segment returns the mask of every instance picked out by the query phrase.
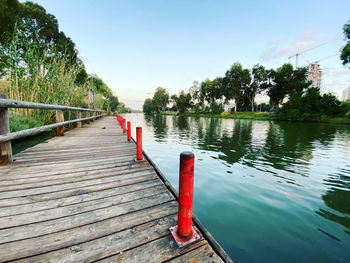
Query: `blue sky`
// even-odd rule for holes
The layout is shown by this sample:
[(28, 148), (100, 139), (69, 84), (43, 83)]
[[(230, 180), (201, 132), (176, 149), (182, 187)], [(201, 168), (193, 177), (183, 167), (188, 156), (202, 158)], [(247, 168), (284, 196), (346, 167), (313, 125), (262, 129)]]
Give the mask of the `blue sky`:
[[(276, 68), (289, 61), (288, 57), (298, 50), (305, 50), (332, 40), (329, 44), (309, 51), (299, 57), (299, 66), (307, 65), (307, 60), (312, 62), (338, 53), (343, 43), (342, 25), (349, 20), (350, 1), (313, 1), (274, 1), (270, 0), (232, 1), (186, 0), (181, 1), (159, 0), (138, 1), (86, 0), (35, 0), (49, 12), (57, 17), (61, 30), (73, 39), (89, 73), (97, 74), (128, 106), (140, 109), (145, 98), (150, 97), (158, 86), (164, 87), (172, 94), (188, 89), (194, 80), (200, 81), (222, 75), (236, 61), (249, 68), (258, 62), (268, 68)], [(326, 92), (331, 91), (338, 95), (350, 84), (350, 70), (342, 66), (337, 55), (320, 62), (324, 72), (322, 91)]]

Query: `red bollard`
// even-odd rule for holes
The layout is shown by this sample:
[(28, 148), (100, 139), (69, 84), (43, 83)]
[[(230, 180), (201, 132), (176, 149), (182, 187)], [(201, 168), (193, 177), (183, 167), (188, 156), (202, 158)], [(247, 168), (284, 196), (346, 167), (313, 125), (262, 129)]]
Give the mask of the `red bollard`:
[(122, 127), (123, 129), (123, 133), (127, 132), (126, 131), (126, 119), (123, 119), (122, 123), (123, 123)]
[(194, 173), (194, 154), (188, 151), (181, 153), (180, 158), (179, 186), (179, 191), (178, 220), (178, 225), (170, 228), (171, 233), (173, 236), (178, 246), (182, 247), (192, 243), (200, 239), (200, 237), (193, 227), (192, 225), (193, 203), (193, 195)]
[(136, 140), (137, 156), (137, 160), (141, 160), (143, 159), (142, 152), (142, 127), (137, 127), (136, 130)]
[(131, 141), (131, 123), (129, 120), (127, 123), (127, 140), (130, 141)]

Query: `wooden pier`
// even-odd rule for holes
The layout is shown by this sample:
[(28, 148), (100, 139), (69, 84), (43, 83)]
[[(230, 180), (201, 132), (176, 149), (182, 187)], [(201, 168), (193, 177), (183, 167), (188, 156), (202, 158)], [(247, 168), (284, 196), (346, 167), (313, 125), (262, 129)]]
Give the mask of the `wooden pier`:
[(28, 149), (14, 156), (14, 162), (0, 166), (0, 261), (45, 262), (89, 262), (93, 261), (116, 262), (232, 262), (226, 254), (195, 217), (194, 224), (201, 236), (201, 240), (185, 248), (178, 248), (168, 228), (177, 224), (177, 198), (168, 182), (147, 158), (140, 162), (135, 161), (136, 147), (134, 141), (128, 142), (115, 117), (106, 117), (65, 133), (63, 137), (55, 137)]

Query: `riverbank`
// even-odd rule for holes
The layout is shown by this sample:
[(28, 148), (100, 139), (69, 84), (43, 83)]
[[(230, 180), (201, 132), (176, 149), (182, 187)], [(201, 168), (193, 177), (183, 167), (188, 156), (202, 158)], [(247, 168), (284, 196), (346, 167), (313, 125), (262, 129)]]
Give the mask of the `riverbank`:
[[(199, 113), (187, 112), (182, 114), (174, 112), (162, 112), (163, 115), (177, 116), (198, 117), (214, 118), (235, 119), (240, 119), (263, 120), (267, 120), (286, 121), (284, 120), (279, 120), (275, 117), (273, 113), (267, 112), (237, 112), (233, 113), (223, 112), (222, 114), (204, 113)], [(296, 122), (313, 122), (321, 123), (344, 124), (350, 124), (350, 119), (342, 117), (325, 117), (318, 119), (313, 119), (299, 120)], [(293, 119), (289, 121), (294, 121)]]

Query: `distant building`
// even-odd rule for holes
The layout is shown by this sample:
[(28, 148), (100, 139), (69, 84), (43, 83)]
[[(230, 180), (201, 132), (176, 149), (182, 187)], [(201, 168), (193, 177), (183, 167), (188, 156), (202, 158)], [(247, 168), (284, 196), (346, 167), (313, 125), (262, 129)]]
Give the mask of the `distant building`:
[(319, 64), (317, 63), (311, 63), (310, 65), (309, 63), (308, 71), (307, 75), (309, 80), (313, 81), (312, 82), (311, 86), (321, 88), (322, 76), (322, 71)]
[(344, 89), (342, 93), (342, 100), (344, 101), (350, 99), (350, 87), (349, 87), (345, 89)]

